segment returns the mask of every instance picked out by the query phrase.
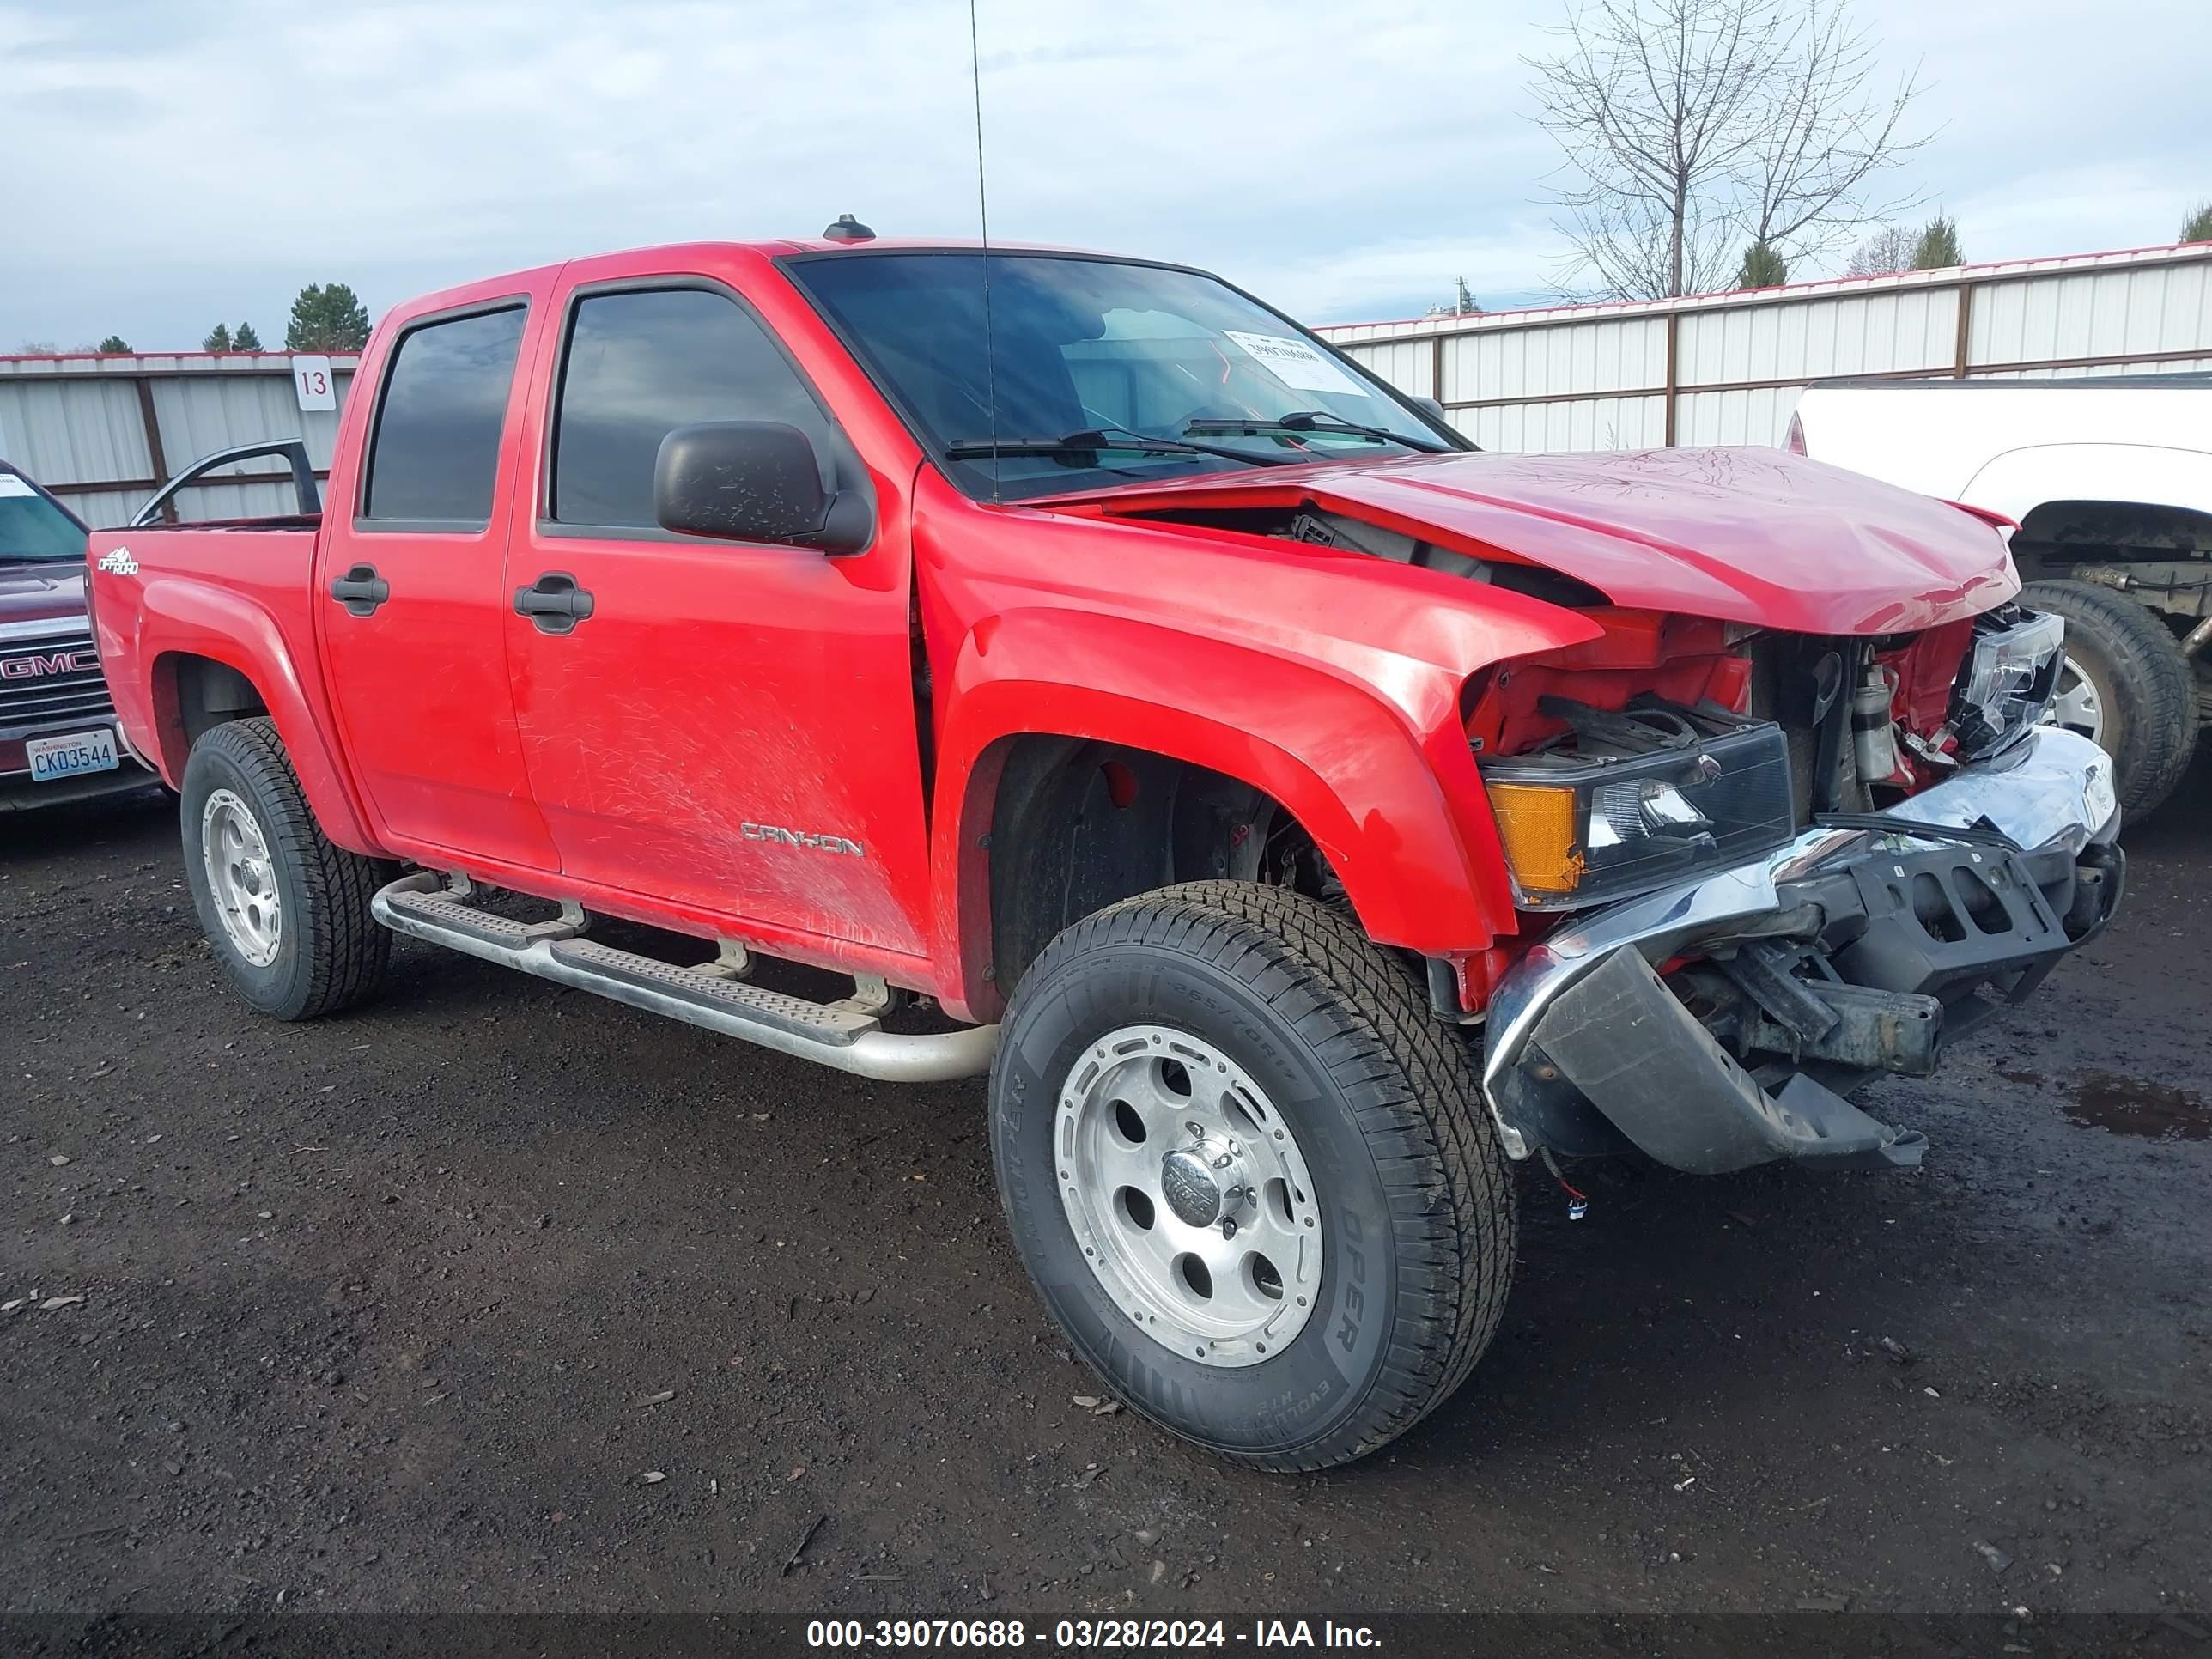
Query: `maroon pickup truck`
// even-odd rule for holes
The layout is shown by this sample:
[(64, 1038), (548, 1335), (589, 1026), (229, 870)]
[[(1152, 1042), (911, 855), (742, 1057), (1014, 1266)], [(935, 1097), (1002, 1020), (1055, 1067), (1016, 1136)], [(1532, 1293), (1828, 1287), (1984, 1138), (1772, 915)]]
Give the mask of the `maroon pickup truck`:
[(0, 460), (0, 811), (75, 800), (143, 787), (153, 780), (121, 740), (87, 613), (85, 590), (88, 529), (59, 501), (4, 460)]
[[(326, 500), (295, 456), (299, 511), (283, 519), (95, 535), (95, 617), (126, 729), (181, 793), (185, 871), (217, 961), (250, 1004), (283, 1019), (333, 1012), (374, 994), (395, 933), (882, 1081), (990, 1077), (992, 1151), (1014, 1244), (1070, 1341), (1124, 1401), (1177, 1431), (1257, 1468), (1318, 1468), (1381, 1446), (1449, 1394), (1496, 1329), (1516, 1255), (1515, 1161), (1633, 1152), (1701, 1174), (1785, 1158), (1814, 1168), (1911, 1168), (1927, 1142), (1845, 1097), (1870, 1076), (1928, 1074), (1960, 1030), (2036, 985), (2113, 914), (2123, 876), (2109, 759), (2086, 738), (2040, 726), (2060, 667), (2060, 626), (2021, 609), (2001, 523), (1781, 452), (1680, 449), (1620, 456), (1492, 456), (1256, 299), (1196, 270), (1056, 251), (823, 240), (649, 249), (509, 274), (399, 307), (371, 338), (339, 428)], [(763, 957), (833, 970), (838, 981), (759, 979)]]

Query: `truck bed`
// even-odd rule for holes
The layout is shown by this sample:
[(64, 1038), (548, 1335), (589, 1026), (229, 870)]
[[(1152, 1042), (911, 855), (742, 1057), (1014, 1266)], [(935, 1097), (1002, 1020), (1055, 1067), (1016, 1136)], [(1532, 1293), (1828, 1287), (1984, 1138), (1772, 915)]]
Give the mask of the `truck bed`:
[[(126, 742), (173, 787), (179, 785), (190, 738), (177, 706), (178, 671), (186, 659), (199, 659), (261, 677), (276, 722), (319, 811), (337, 809), (326, 823), (335, 840), (357, 820), (352, 793), (324, 734), (335, 728), (318, 661), (313, 603), (318, 532), (307, 514), (266, 519), (92, 532), (88, 555), (92, 620)], [(270, 684), (264, 667), (246, 659), (240, 639), (252, 639), (263, 662), (282, 665), (283, 675)]]

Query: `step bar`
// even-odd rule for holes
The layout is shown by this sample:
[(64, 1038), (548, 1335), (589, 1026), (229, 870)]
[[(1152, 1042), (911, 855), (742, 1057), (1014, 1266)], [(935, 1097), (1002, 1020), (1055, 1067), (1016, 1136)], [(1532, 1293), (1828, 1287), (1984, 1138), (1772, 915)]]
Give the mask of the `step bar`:
[(906, 1035), (886, 1032), (866, 998), (826, 1005), (752, 986), (718, 966), (680, 967), (583, 939), (587, 920), (573, 904), (556, 920), (528, 924), (479, 909), (466, 902), (467, 889), (435, 872), (425, 872), (398, 878), (377, 892), (371, 907), (377, 921), (395, 932), (843, 1072), (881, 1081), (926, 1083), (973, 1078), (988, 1073), (999, 1033), (996, 1025), (969, 1027), (943, 1034)]

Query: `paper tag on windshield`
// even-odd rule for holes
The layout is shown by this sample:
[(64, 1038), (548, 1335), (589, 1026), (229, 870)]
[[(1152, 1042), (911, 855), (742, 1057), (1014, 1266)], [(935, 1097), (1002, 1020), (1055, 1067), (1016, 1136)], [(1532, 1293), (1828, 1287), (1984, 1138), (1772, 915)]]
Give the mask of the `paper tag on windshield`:
[(0, 497), (29, 497), (35, 494), (28, 483), (16, 475), (0, 473)]
[(1364, 388), (1344, 371), (1304, 341), (1296, 338), (1234, 331), (1223, 331), (1226, 337), (1286, 386), (1310, 391), (1364, 395)]

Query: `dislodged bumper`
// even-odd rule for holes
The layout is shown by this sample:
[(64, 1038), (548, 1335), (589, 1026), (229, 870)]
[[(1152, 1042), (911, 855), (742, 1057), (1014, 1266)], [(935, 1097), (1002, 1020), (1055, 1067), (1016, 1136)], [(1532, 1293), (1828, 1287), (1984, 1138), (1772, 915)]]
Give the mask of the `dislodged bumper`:
[[(1858, 1111), (1839, 1092), (1873, 1074), (1930, 1072), (1943, 1043), (1994, 1007), (1990, 991), (2016, 1001), (2112, 917), (2124, 876), (2110, 759), (2091, 742), (2056, 728), (2039, 728), (2007, 755), (1973, 767), (1882, 813), (1829, 820), (1759, 860), (1590, 913), (1534, 946), (1498, 986), (1489, 1006), (1483, 1081), (1509, 1154), (1641, 1150), (1674, 1168), (1714, 1173), (1787, 1157), (1837, 1164), (1917, 1164), (1923, 1143)], [(1695, 963), (1662, 981), (1658, 969), (1686, 956)]]

